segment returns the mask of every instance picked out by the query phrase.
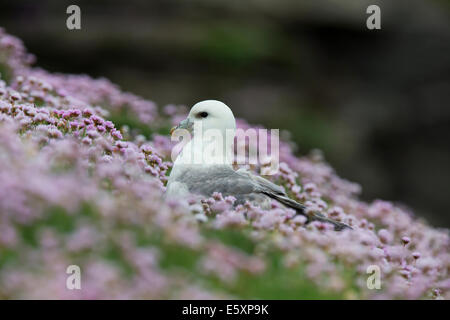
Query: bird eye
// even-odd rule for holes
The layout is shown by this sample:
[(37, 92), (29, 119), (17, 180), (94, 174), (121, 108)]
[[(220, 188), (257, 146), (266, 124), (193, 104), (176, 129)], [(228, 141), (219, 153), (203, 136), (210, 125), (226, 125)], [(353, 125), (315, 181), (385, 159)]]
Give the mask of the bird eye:
[(208, 113), (206, 112), (200, 112), (198, 115), (202, 118), (206, 118), (208, 115)]

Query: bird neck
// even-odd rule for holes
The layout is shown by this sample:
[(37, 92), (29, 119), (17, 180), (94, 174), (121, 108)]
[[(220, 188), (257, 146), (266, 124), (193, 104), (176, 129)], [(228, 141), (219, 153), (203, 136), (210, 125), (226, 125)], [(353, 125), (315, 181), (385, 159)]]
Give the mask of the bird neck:
[(186, 164), (209, 165), (231, 165), (233, 160), (233, 150), (234, 132), (229, 132), (228, 133), (218, 131), (216, 134), (202, 135), (195, 135), (183, 148), (181, 152), (176, 159), (175, 164)]

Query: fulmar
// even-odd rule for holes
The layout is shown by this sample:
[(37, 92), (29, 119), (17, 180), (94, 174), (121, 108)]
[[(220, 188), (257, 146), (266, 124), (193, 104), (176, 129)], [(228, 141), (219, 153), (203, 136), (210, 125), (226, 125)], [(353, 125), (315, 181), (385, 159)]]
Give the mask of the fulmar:
[(179, 123), (171, 132), (184, 131), (183, 140), (185, 139), (183, 147), (175, 161), (167, 183), (166, 197), (179, 199), (193, 195), (201, 197), (211, 197), (216, 191), (224, 196), (232, 196), (236, 198), (235, 205), (242, 204), (248, 201), (264, 207), (273, 199), (287, 207), (295, 209), (297, 213), (306, 216), (308, 221), (320, 221), (332, 224), (335, 230), (352, 229), (346, 224), (330, 219), (319, 212), (308, 213), (306, 206), (288, 197), (283, 187), (279, 186), (264, 178), (244, 169), (234, 170), (232, 163), (234, 150), (233, 145), (236, 128), (236, 123), (232, 110), (225, 104), (216, 100), (206, 100), (193, 105), (187, 118)]

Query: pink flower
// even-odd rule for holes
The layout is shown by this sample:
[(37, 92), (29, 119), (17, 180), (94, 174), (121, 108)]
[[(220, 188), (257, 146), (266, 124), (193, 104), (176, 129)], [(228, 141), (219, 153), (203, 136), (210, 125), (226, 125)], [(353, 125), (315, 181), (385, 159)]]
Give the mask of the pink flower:
[(411, 239), (409, 237), (405, 236), (401, 238), (402, 242), (405, 246), (409, 244), (411, 241)]

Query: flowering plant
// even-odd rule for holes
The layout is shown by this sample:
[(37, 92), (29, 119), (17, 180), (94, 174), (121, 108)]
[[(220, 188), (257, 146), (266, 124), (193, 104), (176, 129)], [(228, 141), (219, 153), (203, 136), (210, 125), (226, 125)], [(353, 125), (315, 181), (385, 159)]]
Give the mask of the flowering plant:
[[(287, 139), (280, 142), (280, 171), (269, 178), (286, 188), (290, 196), (314, 210), (352, 226), (353, 230), (335, 232), (326, 224), (318, 222), (306, 224), (305, 218), (274, 202), (268, 211), (249, 204), (233, 206), (234, 199), (217, 193), (200, 204), (166, 201), (163, 197), (168, 173), (171, 167), (170, 156), (173, 145), (168, 136), (169, 128), (185, 116), (185, 107), (170, 105), (160, 109), (152, 102), (121, 90), (106, 79), (93, 79), (87, 76), (54, 74), (32, 67), (33, 57), (25, 50), (22, 41), (0, 30), (0, 298), (101, 299), (183, 299), (256, 298), (291, 299), (338, 298), (342, 299), (375, 298), (397, 299), (450, 298), (450, 244), (448, 230), (439, 230), (414, 217), (413, 213), (392, 203), (379, 200), (369, 203), (359, 200), (360, 186), (340, 178), (317, 151), (300, 158), (294, 155), (295, 145)], [(82, 270), (81, 290), (69, 290), (66, 286), (66, 267), (77, 264)], [(368, 266), (377, 266), (381, 273), (381, 287), (368, 289)], [(242, 129), (251, 126), (242, 119), (237, 123)]]

